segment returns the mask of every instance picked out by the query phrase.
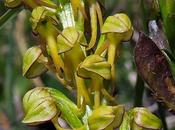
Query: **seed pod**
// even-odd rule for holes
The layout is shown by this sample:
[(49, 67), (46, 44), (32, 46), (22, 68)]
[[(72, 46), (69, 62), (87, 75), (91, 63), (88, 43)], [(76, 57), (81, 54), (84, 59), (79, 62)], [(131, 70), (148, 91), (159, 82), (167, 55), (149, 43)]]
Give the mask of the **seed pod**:
[(26, 76), (28, 78), (32, 78), (36, 77), (40, 75), (46, 71), (47, 71), (47, 69), (43, 63), (41, 62), (46, 61), (47, 63), (47, 59), (42, 55), (41, 49), (37, 46), (36, 46), (29, 48), (23, 57), (23, 76)]
[(22, 0), (5, 0), (5, 6), (6, 6), (10, 8), (14, 8), (18, 6), (22, 3)]

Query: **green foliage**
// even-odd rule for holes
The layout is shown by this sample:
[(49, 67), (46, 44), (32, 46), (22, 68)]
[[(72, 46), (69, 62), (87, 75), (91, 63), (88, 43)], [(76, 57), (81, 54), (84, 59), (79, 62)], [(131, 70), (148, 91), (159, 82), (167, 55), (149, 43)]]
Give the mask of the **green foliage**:
[(174, 23), (175, 19), (174, 13), (175, 9), (175, 1), (171, 0), (159, 0), (160, 10), (160, 11), (162, 15), (162, 19), (164, 23), (164, 25), (163, 23), (166, 34), (167, 38), (168, 38), (171, 49), (171, 50), (174, 56), (175, 49), (174, 40), (175, 28), (174, 30), (175, 26), (175, 21)]

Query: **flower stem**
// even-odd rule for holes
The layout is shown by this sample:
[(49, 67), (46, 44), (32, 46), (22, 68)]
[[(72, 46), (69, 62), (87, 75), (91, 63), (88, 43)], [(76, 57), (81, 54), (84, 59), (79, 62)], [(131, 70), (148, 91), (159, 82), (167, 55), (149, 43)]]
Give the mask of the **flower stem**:
[(100, 6), (98, 2), (96, 2), (95, 9), (96, 7), (96, 12), (98, 17), (100, 28), (101, 31), (103, 24), (103, 18)]
[(77, 102), (79, 109), (81, 107), (82, 103), (81, 102), (81, 98), (85, 98), (84, 99), (87, 104), (91, 104), (91, 103), (88, 90), (87, 89), (84, 82), (84, 78), (83, 80), (82, 78), (77, 76), (77, 74), (75, 74), (76, 83), (77, 85), (76, 84), (77, 88)]
[(97, 75), (93, 75), (92, 78), (92, 85), (94, 86), (92, 86), (94, 93), (94, 108), (98, 108), (100, 106), (101, 102), (101, 91), (100, 91), (102, 87), (103, 89), (103, 78)]
[(89, 50), (95, 45), (97, 36), (97, 16), (95, 3), (92, 3), (90, 6), (90, 12), (91, 26), (91, 31), (92, 29), (91, 33), (91, 37), (89, 45), (86, 49)]

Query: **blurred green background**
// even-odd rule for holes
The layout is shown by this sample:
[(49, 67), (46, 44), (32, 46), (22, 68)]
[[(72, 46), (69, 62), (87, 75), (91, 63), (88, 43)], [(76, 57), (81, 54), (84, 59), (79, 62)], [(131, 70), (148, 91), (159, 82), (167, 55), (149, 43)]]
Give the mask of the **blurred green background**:
[[(22, 76), (22, 55), (25, 53), (26, 49), (35, 44), (37, 44), (37, 39), (32, 33), (31, 26), (29, 20), (30, 16), (30, 12), (26, 10), (22, 10), (18, 15), (14, 15), (4, 26), (0, 28), (0, 130), (54, 130), (54, 127), (49, 122), (35, 127), (31, 127), (23, 125), (21, 122), (23, 116), (22, 101), (23, 95), (30, 89), (36, 86), (41, 86), (43, 85), (51, 87), (54, 86), (58, 89), (62, 91), (69, 96), (71, 95), (59, 84), (51, 73), (47, 73), (43, 75), (39, 78), (33, 80), (29, 80)], [(117, 98), (118, 102), (125, 104), (127, 109), (133, 106), (134, 103), (137, 104), (134, 100), (136, 94), (134, 90), (136, 86), (143, 86), (144, 84), (138, 77), (135, 67), (134, 60), (133, 52), (135, 41), (131, 41), (122, 44), (117, 62), (116, 70), (117, 72)], [(104, 13), (104, 17), (114, 14), (117, 12), (124, 12), (129, 15), (133, 24), (134, 28), (136, 32), (143, 31), (146, 33), (148, 32), (147, 24), (149, 20), (153, 18), (153, 8), (152, 4), (153, 0), (101, 0), (101, 2), (105, 8), (103, 8)], [(158, 114), (157, 108), (158, 108), (157, 104), (153, 98), (148, 90), (146, 89), (143, 95), (143, 105), (149, 108), (153, 112)], [(171, 129), (175, 128), (175, 118), (170, 113), (166, 112), (166, 118), (168, 126)], [(4, 7), (3, 0), (0, 0), (0, 16), (4, 14), (7, 9)]]

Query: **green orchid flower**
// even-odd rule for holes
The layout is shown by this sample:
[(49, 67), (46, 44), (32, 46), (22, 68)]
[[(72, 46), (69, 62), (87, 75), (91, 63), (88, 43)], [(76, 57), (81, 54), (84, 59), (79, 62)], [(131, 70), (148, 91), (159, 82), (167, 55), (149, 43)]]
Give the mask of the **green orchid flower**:
[[(23, 103), (25, 114), (25, 116), (22, 122), (27, 124), (34, 125), (38, 124), (51, 120), (51, 121), (56, 119), (54, 118), (57, 117), (61, 115), (61, 119), (62, 118), (67, 121), (71, 128), (78, 128), (82, 127), (82, 123), (78, 117), (77, 115), (78, 113), (78, 109), (74, 103), (70, 100), (62, 93), (57, 90), (50, 88), (42, 87), (38, 87), (36, 88), (31, 90), (26, 93), (23, 99)], [(55, 124), (55, 120), (53, 125), (57, 125), (59, 124)]]
[(34, 47), (29, 48), (25, 54), (24, 53), (23, 60), (23, 76), (26, 76), (28, 78), (34, 78), (38, 76), (47, 71), (47, 69), (45, 65), (43, 64), (47, 63), (47, 58), (42, 55), (42, 51), (41, 50), (38, 46), (34, 46)]
[(162, 124), (159, 118), (152, 114), (148, 109), (144, 108), (140, 107), (142, 108), (134, 108), (129, 111), (130, 112), (125, 113), (125, 115), (122, 123), (120, 127), (120, 130), (143, 130), (144, 128), (147, 129), (156, 130), (160, 130), (162, 126)]

